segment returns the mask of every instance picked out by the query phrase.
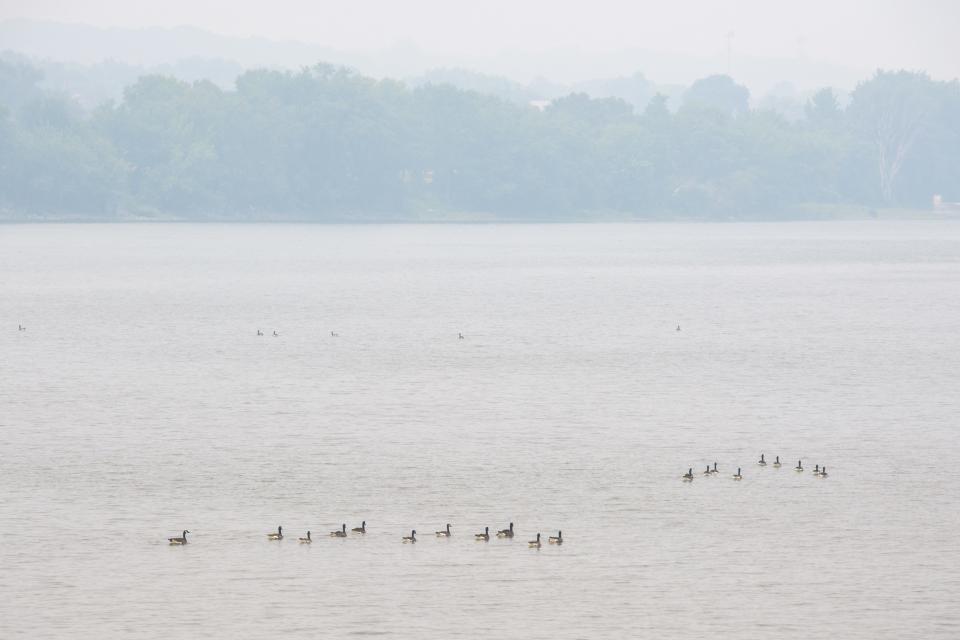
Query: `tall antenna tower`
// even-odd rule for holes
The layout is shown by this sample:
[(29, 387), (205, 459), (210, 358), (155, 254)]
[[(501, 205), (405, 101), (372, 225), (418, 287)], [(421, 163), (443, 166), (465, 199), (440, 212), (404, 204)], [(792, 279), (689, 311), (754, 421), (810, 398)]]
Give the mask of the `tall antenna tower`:
[(727, 75), (732, 77), (732, 44), (735, 33), (734, 31), (729, 31), (726, 35), (726, 54), (727, 60), (726, 71)]

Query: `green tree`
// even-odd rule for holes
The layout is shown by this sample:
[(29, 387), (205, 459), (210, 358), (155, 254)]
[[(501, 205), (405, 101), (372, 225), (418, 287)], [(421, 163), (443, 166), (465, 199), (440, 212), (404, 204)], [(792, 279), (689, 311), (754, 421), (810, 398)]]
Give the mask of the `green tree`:
[(832, 127), (837, 125), (840, 121), (843, 115), (836, 95), (832, 88), (826, 87), (819, 90), (810, 98), (805, 106), (805, 114), (808, 122), (815, 126), (822, 127)]
[(926, 74), (904, 71), (890, 72), (878, 71), (873, 78), (860, 84), (853, 93), (849, 113), (860, 133), (872, 141), (875, 149), (878, 172), (879, 191), (883, 201), (888, 204), (894, 201), (896, 183), (901, 171), (908, 160), (918, 140), (929, 125), (938, 105), (938, 86)]
[(736, 116), (743, 115), (749, 111), (750, 92), (745, 86), (736, 84), (732, 78), (726, 75), (714, 75), (695, 81), (683, 96), (683, 105), (715, 109), (727, 115)]

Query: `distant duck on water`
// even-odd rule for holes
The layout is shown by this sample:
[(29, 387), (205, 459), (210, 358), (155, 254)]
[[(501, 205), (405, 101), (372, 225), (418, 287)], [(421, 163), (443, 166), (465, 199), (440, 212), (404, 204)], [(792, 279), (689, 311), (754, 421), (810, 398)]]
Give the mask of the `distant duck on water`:
[(687, 473), (682, 476), (683, 481), (687, 482), (691, 482), (694, 478), (693, 471), (692, 473), (692, 468), (690, 468)]
[(540, 548), (541, 546), (541, 534), (537, 532), (537, 536), (536, 539), (528, 542), (528, 546), (532, 548)]
[(490, 538), (489, 533), (489, 527), (485, 527), (484, 533), (475, 534), (475, 540), (489, 541)]
[(171, 545), (183, 545), (187, 544), (187, 534), (191, 532), (188, 530), (183, 530), (180, 537), (172, 537), (168, 538), (168, 543)]
[(404, 536), (402, 540), (403, 543), (416, 543), (416, 530), (412, 530), (410, 536)]
[(458, 339), (462, 340), (465, 339), (463, 334), (461, 333), (463, 332), (458, 332)]
[(732, 477), (735, 481), (739, 481), (742, 480), (741, 469), (742, 468), (737, 468), (737, 473), (732, 476)]
[(557, 536), (551, 536), (547, 539), (549, 544), (563, 545), (562, 531), (558, 531)]
[(262, 336), (264, 335), (262, 331), (259, 329), (257, 329), (257, 336)]
[(366, 533), (365, 522), (366, 521), (362, 521), (362, 523), (360, 527), (356, 527), (352, 528), (352, 532), (357, 533), (364, 534)]
[(277, 331), (275, 329), (273, 332), (273, 336), (275, 337), (279, 337), (279, 335)]
[(514, 524), (510, 521), (508, 529), (501, 530), (496, 533), (497, 537), (502, 538), (514, 538)]
[(306, 537), (300, 537), (299, 539), (299, 543), (302, 544), (308, 544), (312, 543), (311, 531), (308, 530), (306, 533)]
[(450, 524), (447, 522), (445, 530), (436, 531), (435, 534), (438, 537), (451, 537), (452, 534)]
[(277, 532), (273, 533), (268, 533), (267, 536), (269, 540), (282, 540), (283, 538), (282, 530), (282, 526), (278, 526)]
[(22, 325), (18, 324), (18, 331), (26, 331), (26, 327)]
[(339, 337), (339, 334), (333, 331), (330, 332), (331, 337)]
[(341, 530), (331, 531), (329, 535), (332, 537), (336, 537), (343, 538), (347, 537), (346, 528), (345, 522), (342, 526)]

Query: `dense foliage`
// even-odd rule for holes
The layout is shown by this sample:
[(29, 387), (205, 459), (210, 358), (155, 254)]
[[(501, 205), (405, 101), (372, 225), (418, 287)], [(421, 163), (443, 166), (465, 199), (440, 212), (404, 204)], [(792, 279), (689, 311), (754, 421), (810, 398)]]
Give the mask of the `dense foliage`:
[(679, 111), (671, 113), (663, 96), (655, 97), (641, 113), (620, 99), (571, 94), (542, 109), (433, 83), (413, 89), (392, 81), (378, 81), (322, 64), (299, 72), (252, 70), (237, 78), (235, 90), (225, 91), (208, 81), (188, 82), (148, 75), (127, 88), (122, 101), (85, 112), (68, 98), (42, 92), (35, 71), (10, 61), (0, 63), (0, 211), (6, 219), (22, 217), (256, 219), (440, 219), (465, 216), (507, 219), (589, 219), (593, 217), (764, 217), (816, 215), (826, 205), (907, 206), (927, 208), (934, 192), (960, 201), (960, 86), (908, 72), (880, 72), (857, 87), (846, 109), (827, 88), (809, 102), (805, 119), (792, 123), (769, 111), (749, 109), (749, 92), (723, 75), (700, 80), (687, 91)]

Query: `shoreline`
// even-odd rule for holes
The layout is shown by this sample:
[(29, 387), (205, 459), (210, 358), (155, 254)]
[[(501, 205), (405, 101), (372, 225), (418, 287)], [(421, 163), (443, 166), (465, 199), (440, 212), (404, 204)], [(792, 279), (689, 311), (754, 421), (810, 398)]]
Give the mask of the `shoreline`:
[(153, 216), (121, 216), (117, 217), (65, 215), (0, 215), (0, 225), (27, 224), (306, 224), (329, 225), (379, 225), (514, 224), (654, 224), (671, 223), (686, 224), (814, 222), (875, 221), (960, 221), (960, 213), (899, 208), (875, 209), (865, 207), (809, 208), (805, 215), (790, 214), (766, 216), (638, 216), (602, 213), (564, 217), (541, 218), (536, 216), (511, 217), (477, 212), (463, 212), (440, 216), (408, 217), (367, 215), (320, 218), (307, 216), (276, 216), (250, 217), (208, 216), (192, 217), (172, 214)]

